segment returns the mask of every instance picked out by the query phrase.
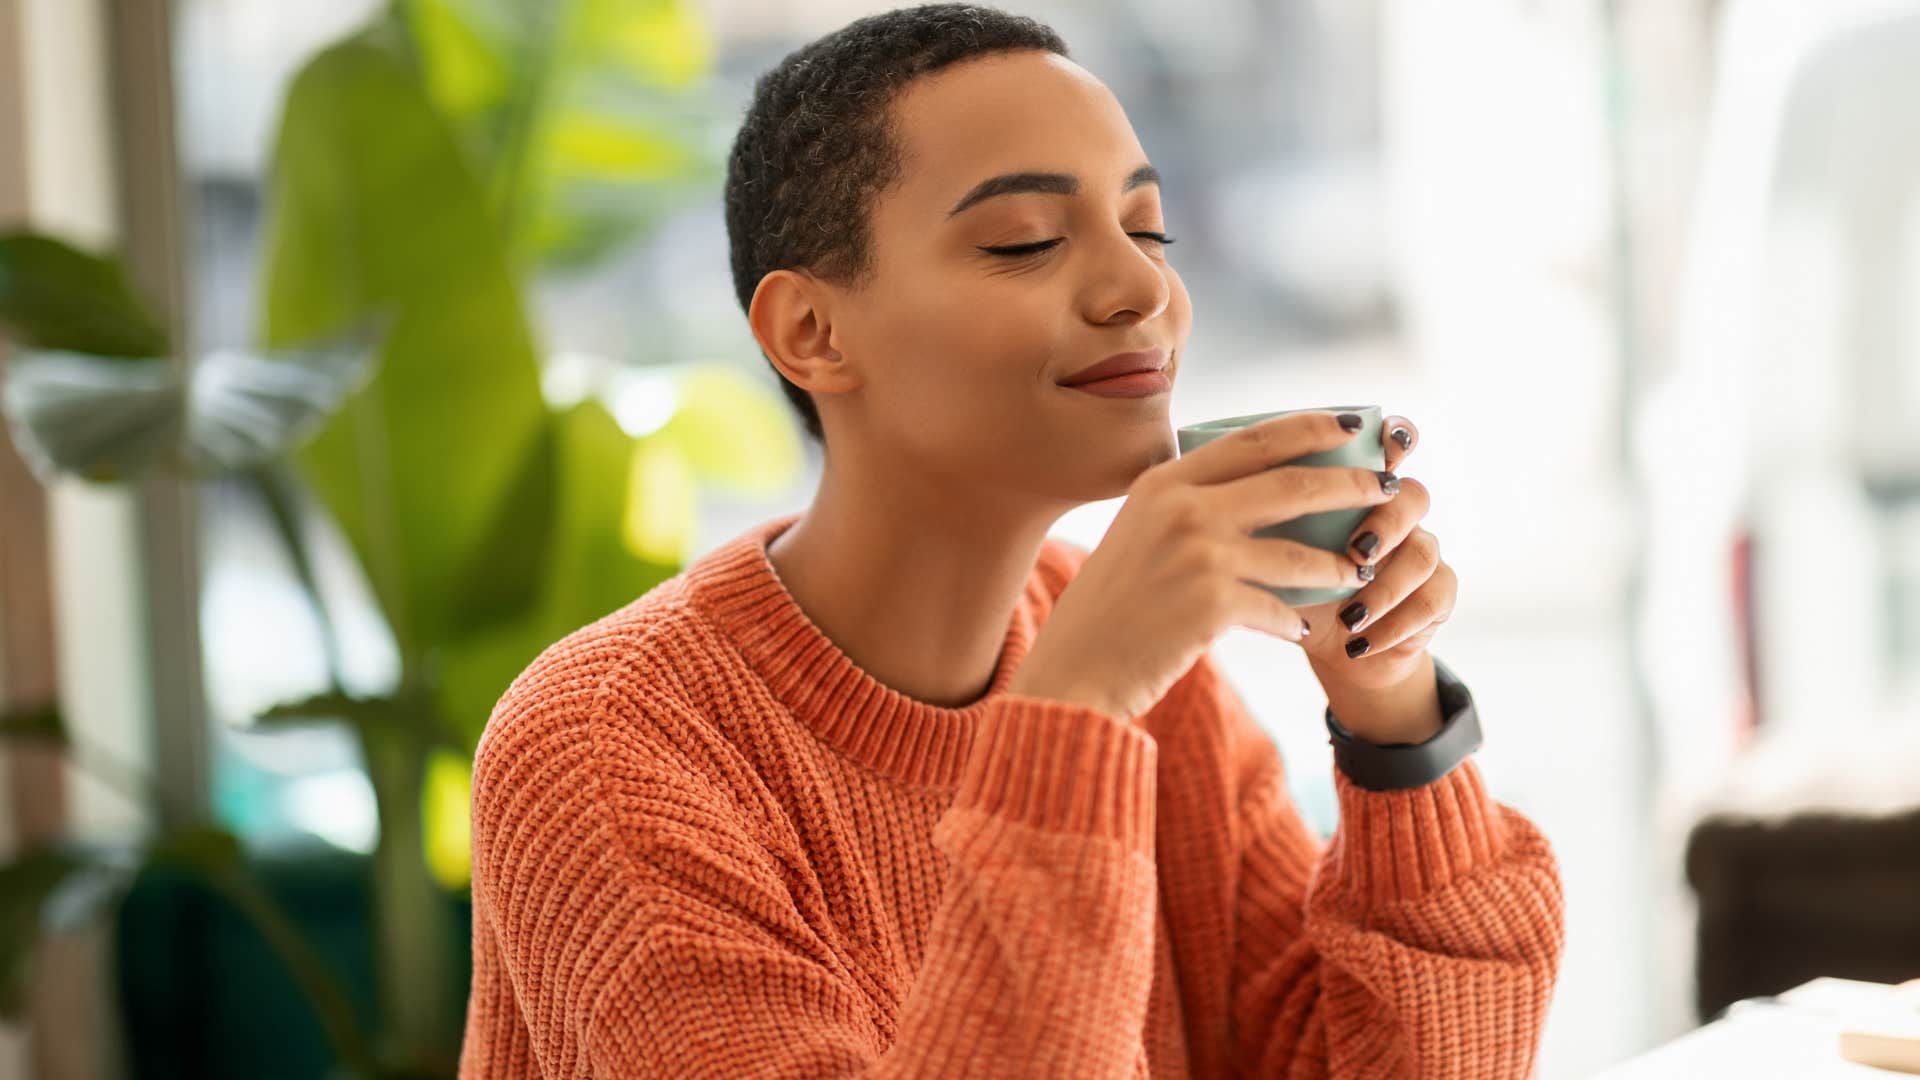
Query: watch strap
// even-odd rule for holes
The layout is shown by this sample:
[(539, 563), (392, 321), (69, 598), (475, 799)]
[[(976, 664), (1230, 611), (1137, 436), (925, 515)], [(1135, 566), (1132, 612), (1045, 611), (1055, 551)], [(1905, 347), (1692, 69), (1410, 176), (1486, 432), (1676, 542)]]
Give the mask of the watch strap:
[(1353, 735), (1338, 723), (1329, 704), (1324, 714), (1337, 767), (1358, 786), (1367, 790), (1384, 791), (1417, 787), (1442, 778), (1482, 745), (1482, 735), (1473, 698), (1466, 686), (1437, 656), (1433, 661), (1443, 721), (1440, 731), (1420, 743), (1374, 744)]

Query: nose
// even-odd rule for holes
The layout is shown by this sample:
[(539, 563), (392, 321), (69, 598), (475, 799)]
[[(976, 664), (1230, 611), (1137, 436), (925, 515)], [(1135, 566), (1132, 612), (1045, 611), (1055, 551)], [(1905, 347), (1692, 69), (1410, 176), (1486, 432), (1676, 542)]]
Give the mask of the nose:
[(1092, 260), (1094, 279), (1089, 288), (1092, 319), (1099, 323), (1111, 323), (1131, 313), (1132, 321), (1144, 322), (1160, 316), (1170, 301), (1172, 290), (1165, 267), (1141, 245), (1152, 241), (1142, 241), (1117, 226), (1104, 232)]

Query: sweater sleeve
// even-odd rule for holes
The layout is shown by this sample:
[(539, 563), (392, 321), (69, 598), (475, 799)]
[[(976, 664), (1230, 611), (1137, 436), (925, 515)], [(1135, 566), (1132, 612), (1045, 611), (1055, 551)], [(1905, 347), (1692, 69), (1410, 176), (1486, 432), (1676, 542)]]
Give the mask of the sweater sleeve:
[[(539, 715), (566, 704), (526, 703), (524, 716), (507, 716), (476, 762), (473, 799), (476, 962), (461, 1080), (526, 1076), (677, 1077), (1129, 1077), (1143, 1072), (1142, 1031), (1151, 983), (1156, 882), (1153, 853), (1156, 744), (1148, 733), (1099, 712), (1048, 700), (1002, 695), (985, 711), (953, 802), (933, 833), (950, 866), (922, 962), (890, 1032), (873, 990), (822, 938), (819, 911), (788, 888), (797, 873), (766, 843), (754, 819), (670, 745), (645, 747), (597, 722)], [(664, 716), (689, 707), (653, 696), (617, 707)]]
[(1439, 779), (1416, 788), (1378, 793), (1359, 787), (1334, 767), (1340, 822), (1326, 845), (1311, 833), (1288, 796), (1279, 751), (1217, 672), (1213, 684), (1242, 786), (1237, 796), (1240, 873), (1235, 896), (1235, 947), (1231, 976), (1232, 1056), (1239, 1074), (1250, 1077), (1526, 1077), (1531, 1073), (1564, 942), (1563, 898), (1556, 860), (1544, 835), (1518, 811), (1489, 799), (1475, 759), (1469, 758)]

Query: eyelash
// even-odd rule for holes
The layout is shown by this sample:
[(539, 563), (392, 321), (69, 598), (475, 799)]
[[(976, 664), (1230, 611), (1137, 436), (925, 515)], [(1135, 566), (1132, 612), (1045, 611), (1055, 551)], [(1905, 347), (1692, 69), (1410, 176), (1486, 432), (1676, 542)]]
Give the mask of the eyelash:
[[(1039, 253), (1051, 248), (1061, 242), (1057, 239), (1016, 246), (988, 247), (982, 246), (981, 250), (997, 255), (1013, 257)], [(1163, 245), (1175, 242), (1176, 238), (1161, 232), (1142, 231), (1128, 234), (1147, 238)]]

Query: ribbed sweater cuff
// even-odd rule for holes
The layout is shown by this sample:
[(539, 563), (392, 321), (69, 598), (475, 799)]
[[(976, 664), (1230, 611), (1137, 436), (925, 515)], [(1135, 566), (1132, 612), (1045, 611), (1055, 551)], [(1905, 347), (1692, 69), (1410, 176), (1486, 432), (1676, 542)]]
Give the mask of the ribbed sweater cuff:
[(1414, 900), (1448, 886), (1458, 878), (1498, 861), (1506, 847), (1500, 808), (1489, 798), (1475, 760), (1469, 758), (1439, 779), (1417, 787), (1388, 791), (1367, 790), (1350, 781), (1337, 767), (1333, 770), (1339, 808), (1338, 834), (1328, 853), (1335, 886), (1349, 895), (1384, 903)]
[(1145, 730), (1095, 709), (1044, 699), (1004, 694), (980, 718), (954, 803), (1035, 827), (1112, 838), (1130, 850), (1153, 856), (1158, 745)]

